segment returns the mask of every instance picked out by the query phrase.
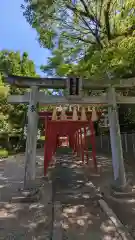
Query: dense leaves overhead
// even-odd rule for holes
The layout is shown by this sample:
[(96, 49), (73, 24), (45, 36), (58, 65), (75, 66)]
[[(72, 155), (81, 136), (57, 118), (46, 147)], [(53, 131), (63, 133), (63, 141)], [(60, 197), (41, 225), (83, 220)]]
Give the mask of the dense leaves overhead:
[[(36, 29), (39, 37), (39, 41), (42, 46), (52, 49), (52, 57), (49, 58), (48, 65), (41, 68), (51, 74), (65, 75), (72, 71), (74, 71), (81, 75), (99, 77), (106, 76), (108, 71), (113, 76), (121, 76), (134, 75), (134, 69), (135, 61), (134, 57), (135, 35), (135, 0), (127, 0), (123, 1), (117, 0), (67, 0), (51, 0), (37, 1), (37, 3), (31, 3), (36, 1), (25, 0), (25, 4), (22, 6), (24, 10), (24, 15), (32, 27)], [(79, 66), (75, 64), (79, 62)]]
[(49, 0), (39, 1), (38, 0), (36, 4), (32, 4), (33, 1), (29, 0), (25, 0), (26, 4), (23, 5), (24, 10), (24, 14), (27, 20), (37, 31), (39, 35), (39, 39), (41, 44), (45, 47), (52, 48), (57, 46), (64, 47), (65, 50), (69, 48), (72, 50), (77, 49), (80, 54), (85, 52), (89, 48), (91, 44), (95, 44), (102, 48), (111, 40), (115, 39), (121, 36), (131, 36), (135, 29), (135, 2), (132, 0), (118, 1), (120, 0), (78, 0), (74, 1), (68, 0)]

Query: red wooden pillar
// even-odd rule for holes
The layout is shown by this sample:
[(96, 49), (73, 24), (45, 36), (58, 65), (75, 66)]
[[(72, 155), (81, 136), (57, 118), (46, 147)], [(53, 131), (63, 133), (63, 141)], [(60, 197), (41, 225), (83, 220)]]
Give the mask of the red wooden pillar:
[(76, 131), (75, 136), (75, 151), (78, 156), (78, 131)]
[(57, 133), (56, 138), (56, 148), (59, 147), (60, 147), (60, 143), (59, 136)]
[(90, 120), (90, 131), (91, 135), (90, 135), (92, 147), (92, 157), (95, 168), (97, 171), (97, 167), (96, 154), (95, 139), (95, 135), (93, 122)]
[(83, 163), (84, 161), (84, 150), (83, 137), (82, 128), (80, 128), (80, 152), (82, 160)]
[(85, 149), (86, 159), (87, 165), (89, 160), (88, 147), (87, 138), (87, 134), (86, 127), (84, 127), (84, 143), (85, 147), (84, 145)]
[(66, 136), (66, 145), (68, 148), (69, 144), (69, 136)]
[(75, 145), (74, 132), (71, 133), (70, 131), (69, 136), (69, 145), (72, 149), (74, 152)]
[(79, 129), (77, 132), (77, 154), (79, 157), (80, 153), (80, 138)]
[(77, 151), (77, 132), (75, 132), (74, 137), (74, 153), (78, 152)]
[(69, 135), (69, 147), (72, 148), (73, 146), (72, 147), (72, 142), (71, 135)]

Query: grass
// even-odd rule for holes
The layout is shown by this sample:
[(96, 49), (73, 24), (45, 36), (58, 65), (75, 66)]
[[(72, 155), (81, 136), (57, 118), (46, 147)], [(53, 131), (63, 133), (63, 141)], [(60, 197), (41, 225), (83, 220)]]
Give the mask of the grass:
[(41, 136), (39, 140), (45, 140), (45, 136)]
[(0, 149), (0, 158), (7, 158), (8, 156), (8, 151), (5, 149)]

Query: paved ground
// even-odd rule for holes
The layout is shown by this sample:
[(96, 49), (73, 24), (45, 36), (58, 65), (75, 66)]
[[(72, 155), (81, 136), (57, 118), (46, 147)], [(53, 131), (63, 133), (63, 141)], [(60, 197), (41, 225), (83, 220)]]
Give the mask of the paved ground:
[[(104, 176), (103, 178), (104, 172), (100, 174), (100, 179), (102, 179), (102, 183), (101, 185), (102, 191), (106, 192), (106, 196), (105, 199), (110, 207), (111, 207), (123, 224), (127, 227), (129, 232), (130, 232), (134, 239), (135, 239), (135, 194), (132, 196), (128, 195), (127, 197), (117, 197), (119, 198), (110, 197), (108, 190), (108, 185), (104, 180), (103, 182)], [(135, 190), (135, 161), (129, 157), (126, 161), (125, 164), (127, 179), (130, 179), (131, 181), (131, 190)], [(110, 164), (104, 164), (106, 165), (105, 170), (106, 168), (106, 179), (110, 180), (109, 174), (111, 170), (111, 160), (109, 157), (104, 157)], [(93, 182), (99, 186), (99, 181), (95, 180), (97, 179), (92, 179)], [(102, 169), (104, 169), (103, 166)]]
[(62, 239), (70, 239), (79, 240), (83, 239), (87, 240), (91, 239), (93, 240), (104, 239), (121, 239), (116, 230), (111, 222), (107, 217), (101, 210), (98, 204), (98, 197), (96, 196), (96, 192), (94, 187), (92, 183), (89, 179), (85, 174), (85, 169), (78, 160), (74, 159), (72, 155), (70, 156), (65, 155), (58, 159), (55, 171), (54, 170), (53, 176), (55, 180), (54, 183), (53, 190), (55, 193), (54, 198), (54, 202), (58, 202), (61, 206), (61, 210), (62, 216), (61, 214), (62, 228)]
[[(50, 170), (52, 183), (48, 179), (44, 180), (41, 178), (43, 171), (43, 152), (37, 152), (37, 159), (39, 163), (37, 170), (38, 181), (43, 184), (42, 189), (42, 195), (41, 200), (37, 203), (18, 203), (14, 198), (19, 198), (19, 192), (16, 190), (22, 185), (24, 170), (23, 159), (24, 161), (24, 156), (17, 155), (17, 157), (10, 158), (5, 161), (0, 161), (0, 236), (0, 240), (15, 239), (37, 240), (42, 239), (52, 239), (53, 231), (53, 224), (55, 212), (55, 205), (59, 205), (58, 217), (61, 221), (62, 228), (60, 229), (62, 238), (62, 240), (69, 239), (87, 240), (88, 239), (96, 240), (100, 239), (104, 240), (121, 239), (118, 235), (115, 228), (104, 213), (100, 209), (97, 203), (97, 199), (95, 190), (90, 179), (95, 178), (99, 181), (100, 177), (97, 175), (89, 176), (89, 167), (86, 168), (79, 163), (79, 161), (71, 156), (63, 155), (61, 158), (57, 156), (57, 163), (55, 169)], [(60, 240), (59, 236), (56, 240)]]
[[(18, 155), (15, 157), (10, 158), (5, 161), (0, 163), (0, 194), (1, 192), (0, 199), (0, 240), (4, 240), (13, 239), (17, 240), (21, 239), (23, 240), (50, 239), (51, 224), (52, 220), (50, 217), (52, 214), (51, 199), (52, 201), (51, 193), (52, 191), (50, 182), (44, 181), (44, 185), (42, 188), (42, 196), (41, 200), (37, 203), (18, 203), (17, 199), (20, 195), (18, 189), (18, 188), (22, 186), (23, 176), (24, 172), (24, 168), (23, 164), (24, 156), (22, 155)], [(43, 158), (41, 153), (37, 153), (37, 159), (40, 164), (37, 169), (37, 175), (42, 177)], [(42, 182), (43, 180), (38, 178), (38, 181)], [(11, 200), (14, 196), (15, 200)]]
[[(97, 160), (98, 158), (98, 163), (101, 167), (101, 171), (100, 174), (93, 174), (87, 169), (86, 168), (87, 174), (88, 177), (89, 175), (92, 182), (93, 182), (95, 186), (100, 189), (100, 191), (104, 193), (105, 195), (105, 200), (123, 224), (125, 226), (126, 226), (131, 235), (132, 235), (133, 239), (135, 239), (135, 195), (131, 196), (115, 198), (111, 196), (110, 195), (110, 186), (113, 178), (111, 161), (111, 157), (109, 156), (98, 155)], [(130, 179), (132, 183), (132, 189), (135, 188), (135, 163), (134, 159), (127, 158), (125, 162), (125, 167), (126, 171), (127, 179)]]

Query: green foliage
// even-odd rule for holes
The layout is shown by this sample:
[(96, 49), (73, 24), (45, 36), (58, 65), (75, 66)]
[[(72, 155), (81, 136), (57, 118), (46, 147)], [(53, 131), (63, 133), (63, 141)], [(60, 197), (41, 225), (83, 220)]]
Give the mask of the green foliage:
[(8, 156), (8, 151), (5, 149), (0, 149), (0, 159), (3, 158), (7, 158)]
[(66, 64), (64, 61), (64, 57), (63, 59), (62, 51), (58, 49), (57, 49), (52, 52), (52, 56), (48, 58), (48, 64), (45, 66), (41, 66), (41, 70), (48, 74), (49, 75), (65, 76), (69, 74), (71, 73), (69, 72), (71, 72), (74, 65), (67, 62)]
[[(131, 36), (132, 37), (127, 37), (121, 38), (116, 41), (111, 41), (109, 45), (99, 51), (99, 49), (94, 49), (96, 48), (91, 47), (87, 53), (84, 58), (82, 58), (77, 64), (65, 63), (64, 61), (64, 57), (62, 60), (62, 54), (59, 50), (53, 51), (53, 55), (49, 58), (47, 66), (42, 66), (42, 68), (41, 69), (49, 74), (61, 76), (65, 76), (73, 72), (81, 76), (84, 76), (90, 79), (103, 79), (104, 77), (108, 78), (107, 73), (111, 74), (112, 79), (116, 78), (129, 77), (135, 76), (135, 37)], [(60, 58), (58, 57), (60, 54)]]
[(37, 30), (41, 45), (52, 49), (52, 57), (49, 58), (47, 66), (42, 66), (41, 69), (49, 74), (63, 76), (74, 72), (82, 76), (97, 78), (107, 77), (107, 73), (111, 74), (112, 77), (118, 77), (130, 75), (134, 75), (134, 46), (135, 42), (134, 38), (135, 30), (135, 2), (132, 0), (119, 1), (111, 0), (101, 0), (95, 1), (87, 0), (66, 1), (62, 0), (52, 1), (48, 0), (40, 1), (34, 4), (29, 0), (25, 0), (25, 4), (23, 5), (24, 15), (29, 23)]
[(39, 40), (41, 44), (45, 47), (50, 48), (57, 48), (63, 49), (63, 53), (66, 58), (75, 54), (78, 58), (81, 55), (86, 53), (90, 46), (95, 44), (102, 48), (108, 44), (112, 40), (125, 36), (132, 36), (135, 29), (134, 25), (135, 21), (135, 2), (132, 0), (126, 0), (122, 2), (113, 0), (99, 0), (95, 2), (94, 0), (78, 0), (74, 1), (68, 0), (69, 1), (61, 0), (49, 0), (39, 1), (35, 4), (30, 0), (25, 0), (25, 4), (23, 6), (24, 11), (24, 15), (29, 23), (36, 29), (39, 35)]
[(26, 76), (36, 76), (35, 66), (34, 65), (33, 61), (29, 60), (28, 55), (27, 53), (23, 53), (22, 57), (19, 52), (17, 52), (16, 52), (4, 50), (0, 52), (0, 137), (4, 135), (2, 134), (7, 134), (7, 142), (8, 140), (8, 135), (12, 135), (16, 133), (22, 134), (23, 133), (23, 129), (25, 122), (25, 116), (27, 108), (26, 106), (22, 104), (12, 105), (7, 103), (7, 96), (10, 94), (22, 94), (27, 90), (17, 88), (13, 86), (9, 86), (5, 81), (3, 73)]
[(127, 77), (131, 77), (135, 75), (135, 67), (134, 69), (135, 61), (135, 39), (132, 35), (132, 37), (128, 37), (120, 39), (116, 42), (110, 42), (109, 46), (99, 51), (94, 51), (87, 54), (84, 59), (79, 62), (78, 67), (78, 71), (80, 75), (86, 74), (84, 75), (89, 78), (93, 76), (93, 78), (97, 79), (106, 77), (108, 72), (111, 75), (112, 79), (117, 78)]
[(43, 140), (45, 140), (45, 136), (41, 136), (40, 139), (41, 140), (45, 141)]
[(7, 110), (8, 112), (8, 108), (6, 100), (9, 90), (9, 87), (5, 85), (2, 79), (2, 75), (0, 75), (0, 133), (3, 132), (8, 132), (8, 115)]

